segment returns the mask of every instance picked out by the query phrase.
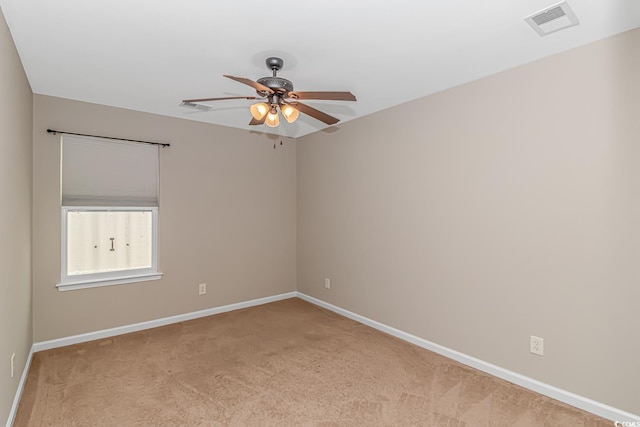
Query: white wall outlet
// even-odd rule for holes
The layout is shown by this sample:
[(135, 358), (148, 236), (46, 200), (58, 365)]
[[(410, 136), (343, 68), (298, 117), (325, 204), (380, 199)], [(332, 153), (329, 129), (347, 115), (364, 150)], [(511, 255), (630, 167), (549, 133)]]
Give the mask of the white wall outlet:
[(206, 283), (202, 283), (200, 284), (199, 285), (199, 295), (205, 295), (207, 292), (207, 287)]
[(13, 353), (11, 357), (11, 378), (15, 377), (14, 376), (15, 366), (15, 353)]
[(325, 278), (325, 287), (326, 289), (330, 289), (331, 287), (330, 279), (329, 278)]
[(530, 336), (530, 352), (537, 355), (543, 356), (544, 354), (544, 342), (543, 338), (538, 337), (534, 336)]

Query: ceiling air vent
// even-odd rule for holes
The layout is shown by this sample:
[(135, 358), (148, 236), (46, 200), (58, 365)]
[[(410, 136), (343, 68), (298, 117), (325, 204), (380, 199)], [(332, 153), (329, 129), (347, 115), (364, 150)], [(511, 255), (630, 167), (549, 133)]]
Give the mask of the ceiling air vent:
[(579, 22), (575, 14), (566, 2), (561, 2), (533, 14), (524, 20), (541, 36), (544, 36), (563, 29), (578, 25)]

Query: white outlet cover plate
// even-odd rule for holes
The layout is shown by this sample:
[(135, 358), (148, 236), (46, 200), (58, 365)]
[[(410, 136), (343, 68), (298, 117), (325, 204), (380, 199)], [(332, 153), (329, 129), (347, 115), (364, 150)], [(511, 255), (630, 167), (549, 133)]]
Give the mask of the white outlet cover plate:
[(543, 356), (544, 354), (544, 339), (536, 336), (530, 336), (530, 352), (537, 355)]

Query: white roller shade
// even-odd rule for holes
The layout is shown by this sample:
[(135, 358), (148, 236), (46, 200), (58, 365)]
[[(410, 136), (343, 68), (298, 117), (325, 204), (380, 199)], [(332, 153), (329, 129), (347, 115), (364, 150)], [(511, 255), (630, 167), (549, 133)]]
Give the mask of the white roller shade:
[(89, 206), (158, 207), (158, 146), (88, 137), (62, 135), (62, 206)]

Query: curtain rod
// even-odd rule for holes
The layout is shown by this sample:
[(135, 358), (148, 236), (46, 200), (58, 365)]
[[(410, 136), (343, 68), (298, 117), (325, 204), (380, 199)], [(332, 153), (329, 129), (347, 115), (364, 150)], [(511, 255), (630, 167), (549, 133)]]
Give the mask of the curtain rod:
[(55, 135), (59, 133), (64, 134), (80, 136), (95, 137), (107, 139), (124, 141), (142, 143), (161, 146), (164, 147), (170, 147), (170, 143), (161, 143), (138, 140), (120, 138), (104, 136), (85, 134), (77, 133), (47, 129), (47, 133), (51, 133)]

